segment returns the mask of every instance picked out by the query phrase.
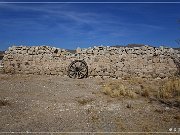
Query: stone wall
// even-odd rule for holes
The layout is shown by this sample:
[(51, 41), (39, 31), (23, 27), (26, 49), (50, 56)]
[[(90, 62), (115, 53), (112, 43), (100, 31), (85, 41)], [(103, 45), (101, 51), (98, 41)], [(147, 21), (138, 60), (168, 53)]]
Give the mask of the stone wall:
[(3, 60), (4, 70), (5, 73), (11, 73), (34, 74), (41, 74), (62, 75), (66, 75), (68, 66), (73, 60), (78, 59), (83, 59), (87, 62), (88, 66), (88, 71), (89, 76), (98, 76), (118, 78), (121, 77), (137, 76), (142, 77), (159, 77), (163, 78), (167, 76), (172, 76), (178, 73), (180, 69), (177, 64), (180, 57), (180, 52), (171, 48), (164, 48), (162, 47), (158, 48), (146, 46), (130, 48), (126, 47), (122, 47), (118, 48), (114, 47), (104, 47), (102, 46), (84, 49), (77, 48), (76, 53), (72, 54), (64, 49), (62, 49), (46, 46), (35, 46), (31, 47), (21, 46), (13, 46), (8, 49), (5, 53)]

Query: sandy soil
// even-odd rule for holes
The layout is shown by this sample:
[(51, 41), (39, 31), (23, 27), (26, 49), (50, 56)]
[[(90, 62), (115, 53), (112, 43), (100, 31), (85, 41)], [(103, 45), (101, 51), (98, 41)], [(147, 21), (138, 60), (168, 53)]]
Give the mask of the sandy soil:
[[(88, 78), (79, 80), (77, 79), (71, 79), (67, 77), (53, 76), (17, 75), (10, 75), (0, 74), (0, 132), (169, 132), (170, 128), (178, 130), (180, 127), (180, 121), (179, 108), (174, 107), (170, 107), (164, 104), (142, 97), (133, 99), (129, 98), (112, 98), (106, 95), (101, 92), (101, 86), (105, 80), (94, 78)], [(175, 133), (180, 133), (180, 131), (176, 131)]]

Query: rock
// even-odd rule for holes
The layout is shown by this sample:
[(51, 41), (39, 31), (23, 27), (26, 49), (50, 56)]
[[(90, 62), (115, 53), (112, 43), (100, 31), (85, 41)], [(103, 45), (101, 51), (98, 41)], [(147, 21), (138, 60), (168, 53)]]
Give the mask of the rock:
[(117, 78), (122, 77), (135, 76), (144, 77), (142, 76), (150, 77), (150, 76), (162, 78), (169, 77), (175, 74), (178, 70), (178, 66), (171, 57), (174, 56), (180, 58), (180, 51), (169, 48), (159, 47), (161, 48), (155, 48), (147, 46), (137, 47), (132, 48), (124, 47), (117, 48), (115, 47), (96, 46), (93, 48), (87, 48), (83, 49), (79, 48), (76, 49), (76, 54), (72, 54), (63, 49), (42, 45), (44, 46), (34, 46), (30, 47), (24, 46), (15, 46), (9, 47), (4, 56), (2, 63), (5, 73), (13, 73), (36, 74), (42, 74), (63, 75), (63, 76), (67, 74), (67, 68), (72, 61), (78, 59), (84, 59), (88, 65), (89, 75), (94, 76), (101, 76)]
[(81, 48), (79, 46), (76, 50), (76, 53), (81, 53)]

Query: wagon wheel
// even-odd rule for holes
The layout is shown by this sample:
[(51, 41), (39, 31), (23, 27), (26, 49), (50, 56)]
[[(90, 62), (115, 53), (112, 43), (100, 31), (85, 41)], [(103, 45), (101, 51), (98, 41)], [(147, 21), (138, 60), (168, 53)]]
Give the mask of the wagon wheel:
[(76, 78), (80, 79), (86, 77), (87, 77), (88, 73), (88, 68), (87, 63), (83, 60), (77, 60), (73, 61), (69, 66), (68, 69), (68, 76), (71, 78)]

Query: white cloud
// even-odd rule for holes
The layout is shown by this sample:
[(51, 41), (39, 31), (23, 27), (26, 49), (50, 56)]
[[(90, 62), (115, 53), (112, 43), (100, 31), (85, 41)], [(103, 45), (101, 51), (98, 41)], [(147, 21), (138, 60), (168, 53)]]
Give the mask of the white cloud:
[[(54, 32), (66, 34), (70, 36), (75, 36), (87, 35), (87, 37), (97, 38), (97, 37), (101, 38), (102, 35), (105, 35), (113, 37), (125, 37), (133, 35), (137, 33), (137, 32), (141, 33), (145, 33), (147, 32), (156, 30), (162, 27), (150, 24), (128, 22), (123, 18), (126, 16), (118, 16), (111, 13), (107, 13), (89, 12), (84, 12), (83, 10), (68, 4), (57, 4), (53, 5), (49, 4), (21, 4), (0, 4), (0, 9), (3, 8), (8, 9), (13, 12), (14, 11), (20, 14), (25, 13), (33, 14), (33, 17), (28, 18), (28, 15), (21, 16), (19, 17), (9, 18), (9, 20), (1, 18), (1, 25), (7, 26), (8, 24), (10, 28), (18, 27), (28, 31), (30, 30), (45, 31), (51, 32), (56, 31)], [(145, 29), (147, 31), (142, 31)]]

